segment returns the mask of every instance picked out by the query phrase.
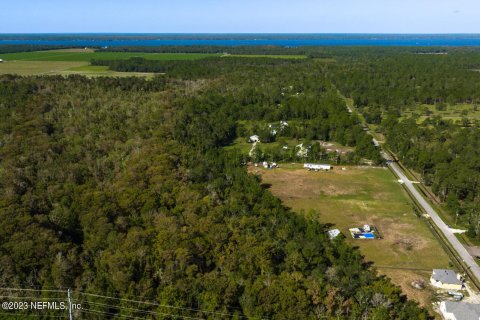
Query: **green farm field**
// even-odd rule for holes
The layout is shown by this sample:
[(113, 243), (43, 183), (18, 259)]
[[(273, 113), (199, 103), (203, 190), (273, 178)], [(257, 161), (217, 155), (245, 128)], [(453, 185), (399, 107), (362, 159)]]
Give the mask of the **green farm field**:
[(64, 61), (47, 61), (49, 62), (41, 61), (7, 61), (0, 64), (0, 74), (15, 74), (24, 76), (29, 75), (59, 74), (64, 71), (72, 68), (76, 68), (88, 65), (88, 62), (82, 62), (72, 61), (68, 62)]
[(89, 62), (93, 59), (100, 60), (125, 60), (135, 57), (139, 57), (152, 60), (196, 60), (210, 57), (219, 56), (214, 54), (204, 54), (190, 53), (186, 54), (180, 53), (144, 53), (122, 52), (92, 52), (88, 50), (81, 52), (69, 50), (55, 50), (53, 51), (47, 51), (27, 52), (17, 53), (1, 54), (0, 59), (8, 61), (78, 61)]
[[(372, 261), (379, 272), (389, 277), (406, 292), (408, 296), (418, 301), (423, 305), (429, 308), (435, 293), (429, 289), (421, 290), (413, 289), (410, 282), (421, 279), (427, 282), (433, 268), (448, 268), (450, 260), (430, 230), (426, 223), (416, 216), (408, 196), (387, 168), (360, 167), (346, 166), (344, 170), (337, 166), (330, 172), (311, 172), (304, 170), (300, 164), (283, 164), (280, 169), (270, 170), (255, 167), (250, 169), (253, 173), (260, 174), (264, 183), (270, 187), (271, 192), (282, 200), (286, 206), (290, 207), (296, 212), (325, 224), (332, 224), (332, 228), (338, 228), (352, 245), (358, 246), (367, 261)], [(348, 228), (363, 226), (365, 224), (375, 225), (384, 239), (371, 240), (351, 239)]]
[(109, 76), (118, 77), (139, 76), (149, 78), (154, 76), (156, 74), (150, 73), (126, 72), (118, 72), (110, 70), (106, 67), (100, 66), (92, 66), (87, 63), (89, 62), (69, 61), (8, 61), (0, 64), (0, 74), (14, 74), (23, 76), (36, 75), (82, 75), (88, 77)]

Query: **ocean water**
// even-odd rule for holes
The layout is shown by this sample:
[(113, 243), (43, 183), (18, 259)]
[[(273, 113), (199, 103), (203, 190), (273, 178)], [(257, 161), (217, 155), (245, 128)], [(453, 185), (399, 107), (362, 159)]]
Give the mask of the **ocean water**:
[(91, 47), (120, 46), (185, 46), (202, 45), (225, 46), (278, 46), (287, 47), (310, 46), (480, 46), (480, 34), (368, 34), (0, 34), (0, 45), (9, 44), (51, 45)]

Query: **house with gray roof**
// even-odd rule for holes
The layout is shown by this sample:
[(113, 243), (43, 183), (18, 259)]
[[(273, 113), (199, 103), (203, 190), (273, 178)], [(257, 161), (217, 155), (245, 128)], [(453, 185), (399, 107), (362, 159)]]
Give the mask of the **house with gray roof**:
[(445, 320), (480, 320), (480, 304), (474, 304), (461, 302), (447, 301), (442, 301), (440, 304), (440, 310)]
[(463, 282), (460, 276), (456, 272), (452, 270), (440, 269), (434, 269), (430, 280), (433, 286), (444, 289), (453, 290), (461, 290), (463, 287)]

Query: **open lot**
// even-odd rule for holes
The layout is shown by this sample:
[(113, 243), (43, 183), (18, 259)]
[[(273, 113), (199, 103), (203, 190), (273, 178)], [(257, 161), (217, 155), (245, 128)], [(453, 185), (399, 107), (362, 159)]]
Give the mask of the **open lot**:
[[(333, 228), (338, 228), (345, 235), (348, 242), (360, 249), (367, 261), (373, 262), (380, 272), (388, 276), (410, 296), (429, 308), (433, 297), (433, 291), (429, 289), (419, 290), (411, 288), (410, 284), (413, 280), (422, 279), (428, 282), (432, 268), (449, 268), (449, 258), (424, 222), (414, 214), (412, 205), (406, 193), (387, 168), (355, 167), (346, 166), (345, 171), (338, 167), (329, 172), (310, 172), (302, 169), (300, 164), (283, 166), (279, 169), (269, 170), (258, 168), (249, 169), (261, 175), (264, 183), (270, 186), (271, 192), (283, 200), (285, 204), (299, 214), (306, 214), (323, 223), (331, 223)], [(348, 231), (350, 227), (357, 227), (365, 224), (375, 225), (383, 238), (379, 240), (352, 239)]]
[(63, 71), (67, 70), (71, 68), (81, 67), (89, 64), (85, 62), (79, 62), (73, 61), (69, 62), (61, 61), (46, 62), (42, 61), (7, 61), (0, 64), (0, 74), (34, 75), (53, 74), (57, 74)]
[(24, 76), (31, 75), (69, 75), (74, 74), (83, 75), (88, 77), (103, 76), (113, 76), (118, 77), (135, 76), (152, 77), (155, 75), (151, 73), (119, 72), (109, 70), (108, 67), (98, 66), (90, 66), (88, 62), (70, 61), (7, 61), (0, 64), (0, 74), (15, 74)]
[(428, 117), (439, 116), (447, 120), (451, 120), (455, 122), (460, 122), (464, 118), (472, 120), (480, 120), (480, 107), (472, 104), (456, 104), (452, 105), (450, 104), (446, 105), (445, 110), (437, 110), (437, 106), (433, 105), (421, 104), (423, 105), (418, 105), (413, 108), (406, 110), (403, 114), (404, 117), (409, 117), (413, 115), (419, 116), (418, 117), (417, 123), (421, 123), (423, 121)]

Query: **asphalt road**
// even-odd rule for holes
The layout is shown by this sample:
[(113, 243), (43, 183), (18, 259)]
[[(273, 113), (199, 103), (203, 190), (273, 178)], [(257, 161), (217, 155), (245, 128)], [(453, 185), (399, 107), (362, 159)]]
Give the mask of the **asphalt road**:
[[(403, 182), (406, 187), (411, 193), (422, 207), (424, 208), (425, 212), (429, 215), (436, 225), (444, 235), (453, 248), (457, 251), (458, 255), (462, 258), (464, 262), (468, 267), (472, 274), (480, 281), (480, 267), (475, 261), (473, 257), (469, 254), (465, 248), (455, 236), (449, 228), (438, 215), (432, 207), (423, 197), (417, 190), (414, 185), (405, 175), (402, 170), (395, 162), (391, 162), (389, 165), (392, 169)], [(383, 156), (388, 160), (391, 159), (383, 152)]]

